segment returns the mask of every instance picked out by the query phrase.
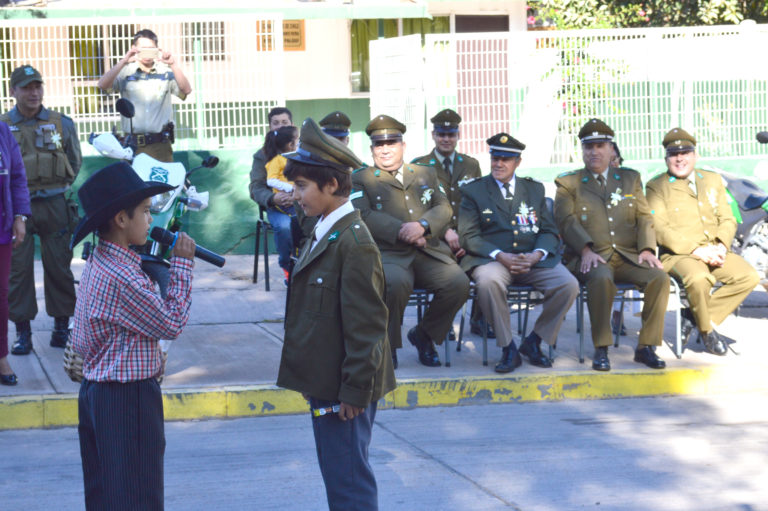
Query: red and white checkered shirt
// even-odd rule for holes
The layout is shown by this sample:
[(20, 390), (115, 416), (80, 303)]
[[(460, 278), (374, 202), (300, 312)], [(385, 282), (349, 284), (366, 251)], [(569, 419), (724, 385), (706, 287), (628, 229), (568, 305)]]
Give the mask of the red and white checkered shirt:
[(151, 378), (160, 372), (162, 359), (158, 339), (175, 339), (181, 332), (189, 317), (193, 260), (177, 257), (172, 258), (167, 297), (163, 300), (156, 291), (153, 283), (140, 267), (141, 259), (137, 253), (101, 239), (86, 264), (80, 281), (75, 311), (72, 341), (74, 350), (83, 356), (83, 376), (90, 381), (108, 381), (127, 382)]

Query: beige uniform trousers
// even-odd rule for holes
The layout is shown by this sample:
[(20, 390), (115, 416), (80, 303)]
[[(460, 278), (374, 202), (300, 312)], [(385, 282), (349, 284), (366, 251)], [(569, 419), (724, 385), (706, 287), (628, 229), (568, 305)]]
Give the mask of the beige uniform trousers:
[(535, 268), (525, 274), (513, 275), (499, 262), (493, 261), (475, 268), (472, 274), (477, 290), (477, 300), (484, 317), (489, 319), (494, 329), (498, 346), (505, 347), (513, 340), (509, 306), (507, 302), (507, 287), (511, 284), (532, 286), (544, 295), (542, 310), (532, 330), (545, 342), (554, 346), (560, 328), (567, 312), (573, 303), (579, 291), (578, 281), (561, 263), (551, 268)]

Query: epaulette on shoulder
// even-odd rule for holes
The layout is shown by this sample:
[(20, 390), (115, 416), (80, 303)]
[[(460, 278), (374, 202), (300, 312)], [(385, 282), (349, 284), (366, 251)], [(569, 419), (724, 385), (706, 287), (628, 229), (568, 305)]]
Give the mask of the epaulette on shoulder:
[(353, 174), (359, 172), (368, 168), (368, 165), (364, 163), (363, 166), (362, 166), (358, 168), (353, 170), (352, 172)]
[(458, 182), (459, 187), (461, 187), (469, 185), (478, 181), (482, 178), (480, 177), (475, 177), (466, 180), (462, 180)]
[(543, 186), (543, 182), (533, 178), (529, 176), (521, 176), (523, 180), (524, 179), (535, 183), (542, 184)]
[(648, 182), (658, 180), (662, 178), (668, 173), (665, 172), (660, 172), (652, 177)]
[[(428, 165), (432, 165), (435, 163), (434, 159), (428, 160), (427, 161), (424, 155), (419, 157), (415, 158), (410, 162), (411, 164)], [(426, 160), (426, 161), (422, 162), (421, 160)]]
[(632, 172), (638, 174), (640, 174), (640, 172), (634, 169), (627, 167), (618, 167), (611, 170), (617, 171)]
[(580, 170), (574, 170), (572, 171), (567, 171), (562, 173), (557, 176), (559, 178), (577, 174), (578, 172), (579, 174)]

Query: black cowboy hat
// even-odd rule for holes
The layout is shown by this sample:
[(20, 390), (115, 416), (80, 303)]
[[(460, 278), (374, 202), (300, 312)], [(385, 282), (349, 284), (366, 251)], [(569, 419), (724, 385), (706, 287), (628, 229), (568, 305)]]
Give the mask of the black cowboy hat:
[(70, 249), (76, 245), (88, 234), (102, 225), (123, 209), (134, 205), (149, 197), (169, 191), (176, 188), (165, 183), (157, 182), (143, 182), (130, 165), (124, 162), (116, 162), (96, 172), (85, 181), (78, 191), (78, 197), (85, 214), (75, 229), (70, 245)]

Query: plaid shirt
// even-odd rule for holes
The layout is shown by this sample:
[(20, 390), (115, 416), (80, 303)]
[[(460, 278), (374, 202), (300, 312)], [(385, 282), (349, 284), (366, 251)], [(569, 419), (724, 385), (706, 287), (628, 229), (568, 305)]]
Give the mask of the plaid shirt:
[(164, 301), (156, 291), (153, 283), (140, 267), (141, 258), (137, 253), (101, 239), (85, 266), (80, 282), (75, 311), (72, 341), (74, 350), (83, 356), (83, 374), (86, 380), (127, 382), (146, 379), (157, 375), (161, 368), (161, 355), (157, 341), (161, 339), (174, 339), (180, 334), (189, 316), (193, 260), (172, 257), (167, 297)]

